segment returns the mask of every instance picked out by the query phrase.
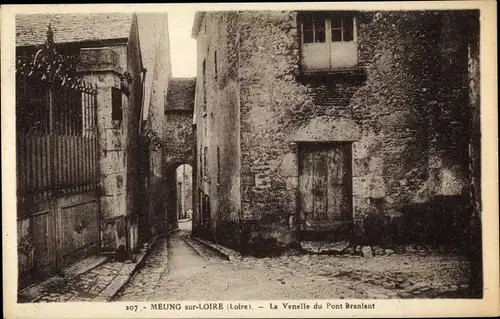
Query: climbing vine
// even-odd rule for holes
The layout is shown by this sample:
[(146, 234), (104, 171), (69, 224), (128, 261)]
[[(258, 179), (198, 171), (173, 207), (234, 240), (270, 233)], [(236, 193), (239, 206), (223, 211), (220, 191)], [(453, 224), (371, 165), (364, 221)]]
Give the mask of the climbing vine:
[(149, 143), (152, 151), (156, 151), (161, 150), (168, 151), (168, 155), (179, 154), (184, 154), (190, 151), (191, 145), (184, 143), (178, 141), (182, 140), (191, 140), (192, 138), (189, 134), (193, 133), (188, 133), (188, 137), (180, 138), (179, 135), (172, 131), (166, 132), (165, 137), (161, 138), (156, 131), (152, 129), (149, 123), (146, 123), (143, 127), (143, 134), (145, 143)]
[(146, 123), (143, 128), (143, 134), (146, 143), (147, 141), (154, 151), (167, 148), (164, 142), (158, 135), (151, 127), (149, 123)]

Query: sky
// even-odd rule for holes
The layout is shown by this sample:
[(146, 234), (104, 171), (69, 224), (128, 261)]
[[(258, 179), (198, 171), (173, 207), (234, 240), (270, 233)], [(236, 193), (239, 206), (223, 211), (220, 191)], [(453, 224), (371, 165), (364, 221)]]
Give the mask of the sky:
[(194, 15), (197, 10), (192, 7), (184, 7), (181, 6), (167, 9), (171, 57), (172, 73), (172, 77), (192, 77), (196, 76), (196, 41), (191, 36), (191, 31), (193, 23)]

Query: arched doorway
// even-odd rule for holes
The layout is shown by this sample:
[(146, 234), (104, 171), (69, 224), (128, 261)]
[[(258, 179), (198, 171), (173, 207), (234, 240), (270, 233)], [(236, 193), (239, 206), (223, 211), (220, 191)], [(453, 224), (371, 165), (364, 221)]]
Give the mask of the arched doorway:
[(178, 221), (180, 229), (187, 230), (191, 230), (191, 222), (193, 210), (192, 203), (193, 205), (193, 170), (191, 165), (187, 164), (183, 164), (178, 166), (176, 170), (176, 214)]

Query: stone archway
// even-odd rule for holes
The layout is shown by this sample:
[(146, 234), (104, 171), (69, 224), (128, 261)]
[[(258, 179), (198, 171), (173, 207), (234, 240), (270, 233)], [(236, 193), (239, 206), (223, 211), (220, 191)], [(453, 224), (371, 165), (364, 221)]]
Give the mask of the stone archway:
[(193, 206), (192, 208), (193, 197), (192, 166), (188, 164), (184, 164), (179, 166), (176, 170), (176, 184), (177, 188), (176, 199), (176, 213), (179, 221), (182, 220), (188, 220), (192, 214)]
[(193, 114), (194, 104), (195, 82), (195, 78), (174, 78), (170, 82), (165, 108), (164, 150), (166, 190), (166, 200), (167, 222), (170, 229), (178, 228), (177, 205), (176, 207), (177, 200), (176, 169), (183, 164), (189, 164), (192, 168), (192, 174), (193, 186), (196, 178), (194, 158), (195, 141), (195, 137), (193, 129)]

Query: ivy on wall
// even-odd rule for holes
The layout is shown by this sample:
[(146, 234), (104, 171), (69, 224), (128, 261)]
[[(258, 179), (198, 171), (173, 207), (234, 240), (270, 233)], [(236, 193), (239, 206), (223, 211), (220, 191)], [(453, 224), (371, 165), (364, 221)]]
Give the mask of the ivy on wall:
[(167, 147), (166, 146), (163, 140), (159, 137), (157, 132), (154, 131), (151, 127), (149, 123), (146, 123), (143, 127), (143, 137), (145, 138), (145, 142), (149, 144), (152, 148), (152, 150), (157, 151), (161, 149), (165, 149)]

